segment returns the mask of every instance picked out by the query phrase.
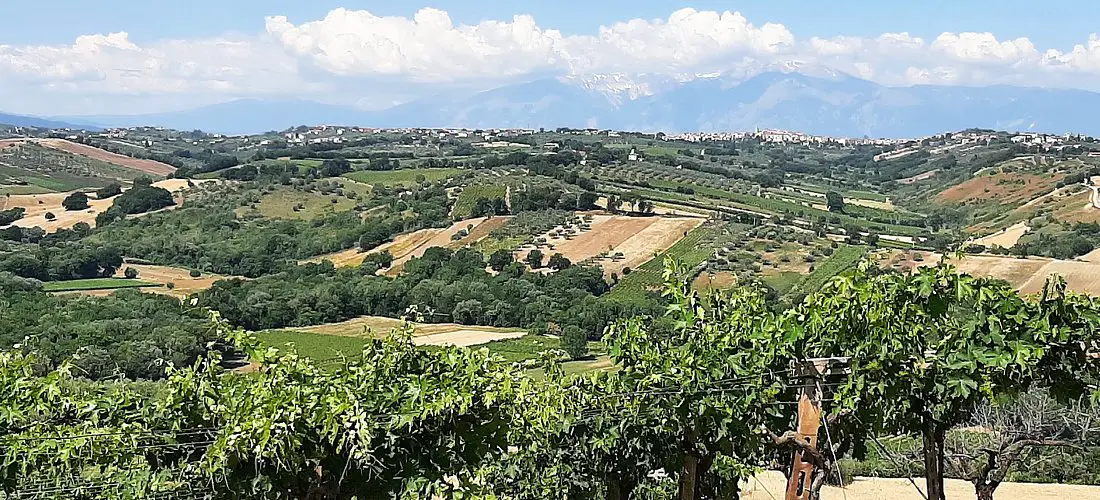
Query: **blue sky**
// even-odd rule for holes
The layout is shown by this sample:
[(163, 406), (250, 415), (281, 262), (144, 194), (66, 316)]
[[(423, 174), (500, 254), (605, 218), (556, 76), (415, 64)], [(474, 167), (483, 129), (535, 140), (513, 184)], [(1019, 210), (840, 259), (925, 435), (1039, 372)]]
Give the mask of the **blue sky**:
[(48, 14), (35, 2), (7, 2), (0, 17), (0, 95), (17, 95), (21, 98), (0, 103), (0, 111), (42, 115), (131, 114), (183, 109), (240, 98), (308, 99), (375, 109), (444, 91), (478, 89), (550, 76), (586, 83), (600, 92), (630, 97), (651, 93), (671, 83), (718, 73), (733, 80), (779, 67), (839, 71), (885, 85), (979, 85), (1007, 84), (1100, 89), (1100, 1), (1065, 0), (1053, 8), (1031, 1), (926, 0), (915, 2), (853, 0), (815, 1), (771, 0), (727, 1), (563, 0), (547, 2), (440, 0), (432, 3), (352, 0), (192, 0), (188, 1), (112, 0), (105, 2), (54, 0)]
[(909, 32), (929, 39), (945, 31), (990, 31), (1003, 38), (1027, 37), (1040, 46), (1067, 49), (1087, 38), (1090, 33), (1100, 29), (1100, 2), (1089, 0), (1066, 0), (1047, 6), (1033, 0), (1000, 0), (996, 2), (961, 0), (926, 0), (906, 2), (875, 0), (844, 0), (822, 1), (803, 0), (701, 1), (688, 2), (643, 0), (560, 0), (556, 1), (446, 0), (424, 3), (399, 1), (265, 0), (191, 0), (187, 1), (111, 0), (105, 3), (82, 0), (53, 0), (48, 25), (44, 24), (42, 5), (35, 2), (9, 2), (0, 18), (0, 44), (65, 43), (82, 34), (127, 31), (137, 43), (160, 39), (218, 35), (228, 31), (251, 32), (262, 31), (265, 15), (284, 15), (296, 22), (320, 18), (333, 8), (365, 9), (377, 14), (410, 16), (426, 5), (448, 11), (456, 22), (475, 23), (484, 19), (506, 19), (515, 14), (532, 14), (540, 24), (570, 33), (590, 33), (602, 25), (629, 18), (661, 18), (684, 6), (702, 10), (737, 10), (756, 22), (780, 22), (797, 33), (825, 36), (845, 35), (872, 36), (884, 32)]

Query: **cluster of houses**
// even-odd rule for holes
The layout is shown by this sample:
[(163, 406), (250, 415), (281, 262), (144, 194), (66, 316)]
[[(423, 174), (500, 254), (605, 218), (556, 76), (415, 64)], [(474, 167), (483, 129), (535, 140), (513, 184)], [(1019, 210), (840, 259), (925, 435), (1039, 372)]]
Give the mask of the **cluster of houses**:
[(908, 140), (875, 138), (853, 138), (824, 136), (792, 131), (769, 129), (757, 129), (750, 132), (691, 132), (666, 136), (668, 140), (681, 140), (690, 142), (719, 141), (756, 140), (762, 142), (778, 144), (823, 145), (848, 146), (859, 145), (892, 145), (906, 142)]

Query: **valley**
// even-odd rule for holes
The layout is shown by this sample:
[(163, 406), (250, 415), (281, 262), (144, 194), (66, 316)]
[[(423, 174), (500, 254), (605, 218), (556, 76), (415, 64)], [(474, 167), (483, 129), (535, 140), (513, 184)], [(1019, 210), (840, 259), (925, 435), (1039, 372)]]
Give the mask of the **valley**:
[[(152, 128), (114, 130), (59, 140), (42, 133), (4, 142), (0, 209), (0, 289), (9, 306), (0, 317), (1, 344), (14, 347), (29, 333), (47, 341), (43, 362), (54, 367), (70, 361), (92, 382), (124, 376), (160, 386), (175, 383), (176, 366), (217, 366), (227, 384), (294, 373), (313, 391), (341, 387), (352, 373), (395, 373), (411, 366), (433, 373), (402, 388), (489, 370), (492, 387), (556, 389), (632, 378), (631, 363), (664, 363), (688, 345), (699, 352), (726, 349), (726, 341), (708, 337), (775, 325), (789, 336), (811, 335), (798, 314), (888, 292), (849, 287), (909, 286), (940, 272), (939, 280), (964, 279), (956, 271), (995, 279), (984, 284), (1026, 315), (1054, 277), (1075, 293), (1100, 294), (1100, 210), (1092, 207), (1085, 184), (1100, 172), (1100, 144), (1088, 137), (1046, 137), (971, 129), (910, 140), (844, 140), (766, 130), (751, 133), (670, 135), (587, 129), (529, 130), (395, 129), (319, 126), (253, 136), (226, 136)], [(867, 475), (899, 476), (874, 458), (843, 462)], [(755, 331), (741, 346), (763, 360), (773, 332)], [(843, 492), (874, 497), (895, 484), (861, 479)], [(712, 325), (693, 330), (673, 314), (696, 309)], [(773, 486), (776, 478), (765, 473), (757, 485)], [(1035, 468), (1050, 456), (1026, 458)], [(1082, 472), (1073, 481), (1093, 481)]]

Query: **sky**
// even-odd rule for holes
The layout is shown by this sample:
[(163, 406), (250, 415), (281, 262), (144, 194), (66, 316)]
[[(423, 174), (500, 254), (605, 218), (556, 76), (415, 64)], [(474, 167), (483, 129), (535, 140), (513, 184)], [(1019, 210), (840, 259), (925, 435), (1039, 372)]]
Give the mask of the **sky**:
[(138, 0), (53, 0), (48, 15), (34, 2), (9, 3), (0, 17), (0, 111), (43, 116), (138, 114), (179, 110), (241, 98), (310, 100), (375, 109), (443, 92), (477, 90), (540, 78), (557, 77), (579, 82), (600, 81), (599, 90), (636, 96), (654, 92), (662, 85), (718, 73), (739, 78), (784, 66), (838, 71), (885, 85), (1023, 85), (1100, 90), (1100, 1), (1066, 0), (1050, 7), (1031, 1), (924, 0), (920, 2), (751, 0), (744, 1), (566, 0), (554, 1), (442, 0), (431, 3), (384, 1), (191, 0), (187, 2)]

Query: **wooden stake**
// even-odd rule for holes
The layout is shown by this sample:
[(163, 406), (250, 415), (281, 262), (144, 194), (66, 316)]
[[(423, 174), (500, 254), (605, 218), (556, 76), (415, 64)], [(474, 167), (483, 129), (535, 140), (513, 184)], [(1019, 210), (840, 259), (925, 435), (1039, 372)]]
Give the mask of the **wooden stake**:
[[(794, 377), (802, 382), (798, 407), (798, 437), (816, 449), (819, 431), (822, 419), (821, 402), (823, 395), (818, 382), (828, 376), (848, 374), (848, 358), (817, 358), (794, 364)], [(812, 461), (805, 459), (803, 450), (798, 449), (794, 453), (785, 499), (790, 500), (809, 500), (811, 493), (811, 485), (816, 474), (826, 473), (816, 469)]]

